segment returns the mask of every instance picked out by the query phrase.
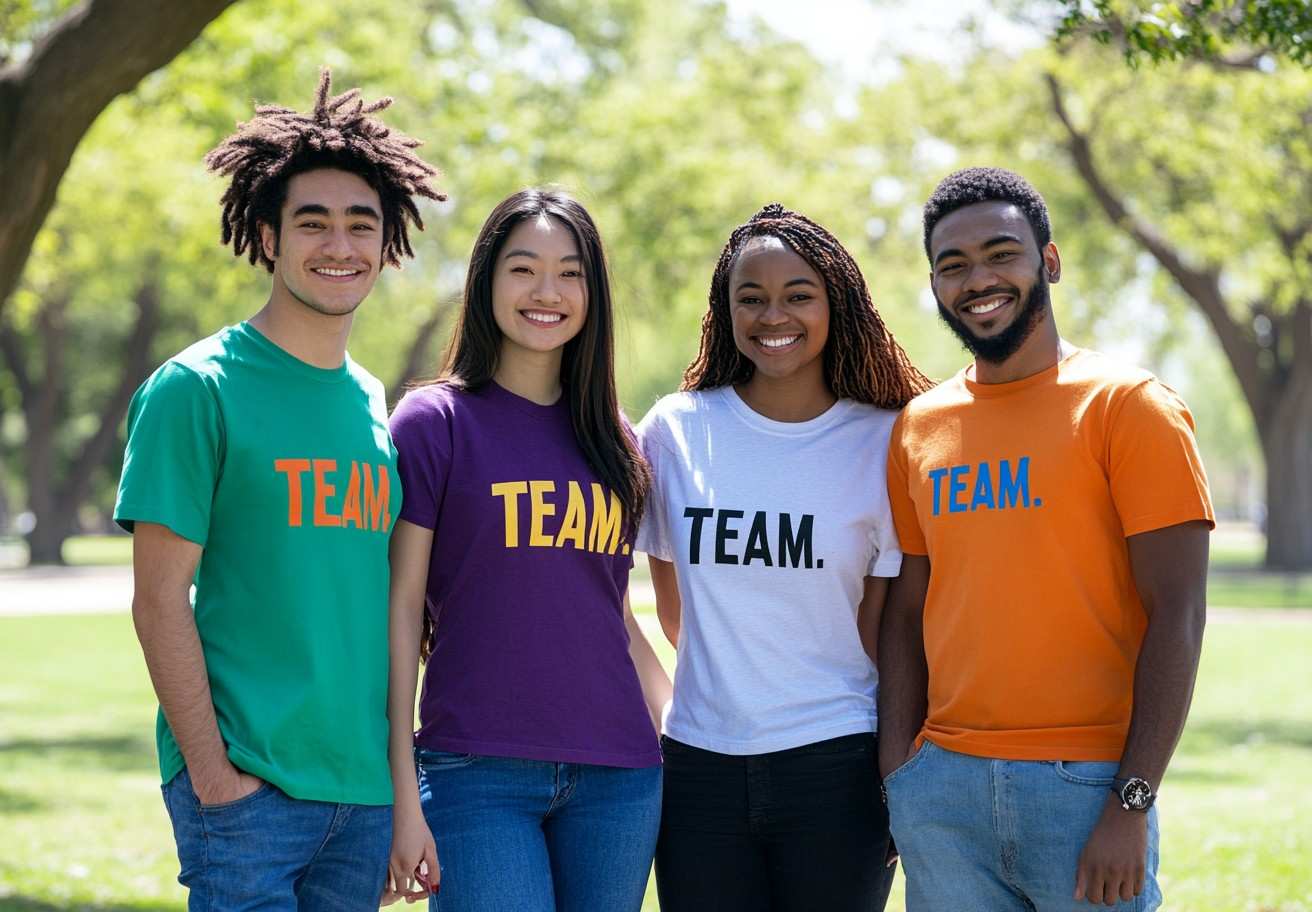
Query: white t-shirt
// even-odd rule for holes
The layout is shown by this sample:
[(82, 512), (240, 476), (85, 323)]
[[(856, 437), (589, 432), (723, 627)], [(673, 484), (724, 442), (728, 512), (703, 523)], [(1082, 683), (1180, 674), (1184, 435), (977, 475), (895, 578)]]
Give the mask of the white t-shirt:
[(856, 618), (866, 576), (896, 577), (902, 560), (886, 494), (887, 445), (896, 413), (843, 399), (815, 419), (798, 423), (775, 422), (750, 409), (731, 387), (670, 395), (657, 402), (636, 430), (653, 472), (653, 485), (636, 547), (675, 566), (682, 607), (673, 703), (664, 731), (673, 739), (708, 750), (735, 755), (764, 753), (876, 729), (876, 672), (860, 642)]

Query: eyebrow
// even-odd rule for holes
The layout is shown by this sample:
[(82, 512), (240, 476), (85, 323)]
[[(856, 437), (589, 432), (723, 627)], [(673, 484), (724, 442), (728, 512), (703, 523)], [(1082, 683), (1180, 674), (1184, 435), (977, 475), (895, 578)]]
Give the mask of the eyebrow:
[[(807, 285), (818, 288), (819, 287), (812, 279), (805, 277), (799, 277), (788, 281), (784, 285), (785, 288), (801, 285)], [(748, 280), (740, 283), (735, 290), (737, 292), (747, 288), (763, 289), (762, 285), (753, 281)]]
[[(521, 256), (537, 260), (542, 258), (536, 252), (526, 249), (518, 248), (512, 250), (505, 254), (505, 259), (517, 256)], [(577, 254), (570, 254), (561, 258), (562, 262), (572, 261), (581, 262), (581, 256)]]
[[(982, 249), (987, 250), (1000, 245), (1009, 243), (1024, 244), (1019, 236), (1012, 234), (1001, 234), (991, 238), (981, 245)], [(939, 253), (934, 260), (935, 265), (945, 258), (953, 256), (966, 256), (962, 250), (955, 248), (948, 248)]]
[[(329, 208), (321, 204), (303, 204), (295, 210), (292, 217), (296, 218), (305, 215), (316, 215), (327, 216), (331, 214)], [(381, 221), (381, 215), (369, 205), (353, 205), (346, 208), (347, 216), (365, 216)]]

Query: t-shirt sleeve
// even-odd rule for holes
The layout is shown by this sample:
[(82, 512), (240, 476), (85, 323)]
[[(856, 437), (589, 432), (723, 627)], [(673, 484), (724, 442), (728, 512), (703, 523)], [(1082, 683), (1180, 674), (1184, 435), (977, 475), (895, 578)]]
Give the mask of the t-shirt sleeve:
[(887, 490), (896, 538), (903, 554), (927, 555), (928, 550), (911, 491), (905, 439), (905, 411), (898, 416), (891, 433), (887, 463)]
[(663, 438), (661, 422), (654, 407), (635, 429), (639, 445), (651, 468), (652, 484), (645, 503), (644, 514), (635, 543), (635, 548), (661, 560), (673, 561), (674, 553), (669, 533), (665, 500), (666, 480), (664, 476), (669, 469), (669, 456)]
[(1203, 520), (1214, 526), (1214, 517), (1207, 481), (1194, 434), (1194, 421), (1184, 402), (1172, 389), (1155, 380), (1145, 381), (1125, 392), (1110, 420), (1107, 461), (1111, 492), (1126, 537), (1194, 520)]
[(221, 471), (224, 447), (222, 415), (212, 391), (195, 371), (174, 362), (166, 362), (137, 390), (129, 407), (127, 444), (114, 514), (115, 521), (128, 532), (134, 531), (136, 521), (160, 524), (189, 541), (204, 546), (207, 542), (215, 487)]
[(422, 389), (407, 394), (396, 407), (390, 419), (390, 430), (397, 453), (397, 469), (404, 495), (402, 508), (398, 518), (430, 530), (435, 529), (442, 507), (451, 460), (450, 414), (443, 408), (443, 401), (430, 389)]
[(884, 452), (885, 471), (882, 478), (874, 480), (876, 503), (875, 523), (871, 533), (873, 549), (871, 559), (866, 570), (866, 575), (873, 577), (895, 577), (901, 572), (902, 554), (895, 525), (889, 504), (887, 480), (888, 451), (886, 446)]

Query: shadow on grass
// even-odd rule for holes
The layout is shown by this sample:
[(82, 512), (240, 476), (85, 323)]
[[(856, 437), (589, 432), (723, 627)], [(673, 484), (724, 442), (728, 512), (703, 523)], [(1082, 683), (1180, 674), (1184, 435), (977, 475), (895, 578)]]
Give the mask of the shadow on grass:
[[(41, 810), (46, 807), (46, 803), (24, 793), (12, 791), (5, 789), (0, 789), (0, 814), (12, 814), (29, 813)], [(4, 909), (4, 899), (0, 897), (0, 910)]]
[(1181, 747), (1185, 752), (1191, 752), (1243, 745), (1274, 745), (1312, 750), (1312, 721), (1278, 720), (1212, 719), (1190, 723), (1185, 732)]
[[(45, 739), (23, 738), (0, 740), (0, 756), (10, 762), (35, 759), (52, 763), (69, 763), (92, 759), (99, 769), (107, 771), (126, 771), (152, 767), (155, 761), (154, 742), (143, 737), (123, 735), (95, 735), (76, 737), (61, 737)], [(6, 907), (0, 904), (0, 912)]]
[(0, 896), (0, 912), (177, 912), (176, 904), (157, 902), (146, 902), (127, 904), (117, 902), (106, 904), (73, 900), (66, 900), (56, 903), (34, 897), (16, 895), (12, 896)]

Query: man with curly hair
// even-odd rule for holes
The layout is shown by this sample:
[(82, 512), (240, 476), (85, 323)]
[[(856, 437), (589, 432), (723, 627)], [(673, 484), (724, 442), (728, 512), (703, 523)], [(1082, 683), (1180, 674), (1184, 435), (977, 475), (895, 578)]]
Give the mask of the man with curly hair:
[(430, 182), (438, 172), (413, 154), (418, 142), (389, 129), (374, 117), (391, 99), (364, 105), (357, 89), (332, 98), (326, 69), (310, 114), (266, 105), (209, 154), (206, 164), (231, 180), (223, 198), (222, 241), (271, 273), (270, 298), (251, 319), (220, 331), (167, 360), (136, 392), (129, 415), (129, 435), (114, 518), (134, 536), (134, 621), (160, 705), (156, 738), (164, 792), (191, 909), (375, 909), (387, 874), (392, 796), (387, 754), (388, 537), (401, 500), (382, 384), (346, 355), (351, 320), (383, 268), (411, 255), (409, 227), (423, 228), (415, 198), (444, 199)]
[(1188, 410), (1180, 397), (1150, 374), (1060, 339), (1048, 291), (1062, 273), (1043, 198), (1023, 177), (998, 168), (971, 168), (946, 177), (924, 208), (924, 243), (941, 317), (974, 358), (973, 364), (906, 406), (891, 435), (888, 476), (890, 501), (904, 557), (902, 575), (890, 593), (879, 638), (881, 762), (892, 830), (906, 869), (908, 909), (1066, 910), (1099, 904), (1127, 910), (1158, 907), (1156, 793), (1187, 716), (1202, 641), (1208, 538), (1214, 516)]

